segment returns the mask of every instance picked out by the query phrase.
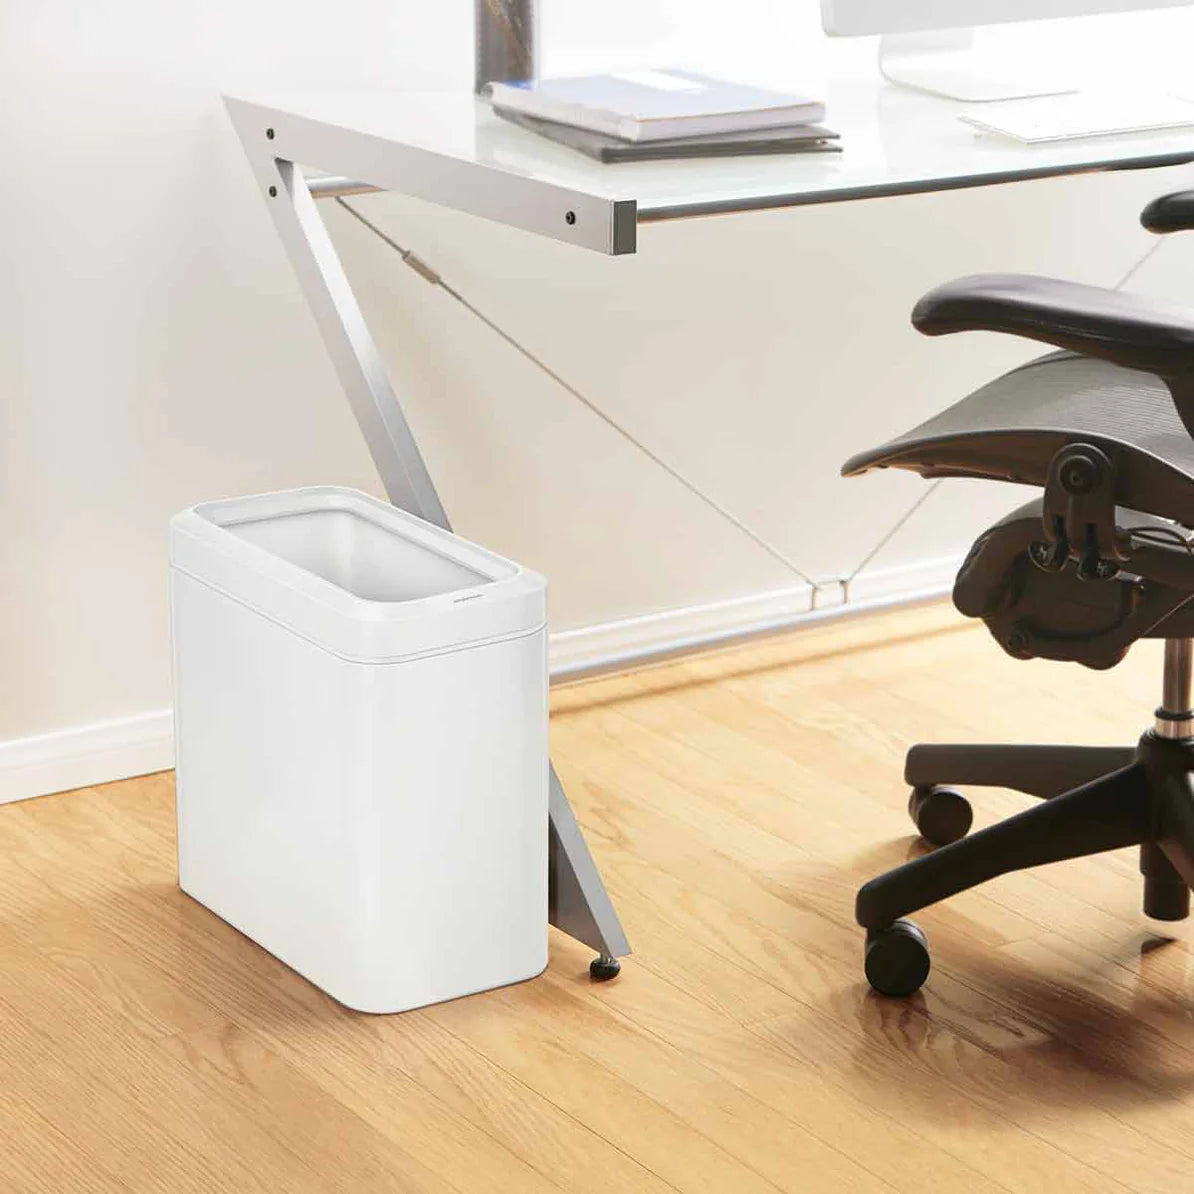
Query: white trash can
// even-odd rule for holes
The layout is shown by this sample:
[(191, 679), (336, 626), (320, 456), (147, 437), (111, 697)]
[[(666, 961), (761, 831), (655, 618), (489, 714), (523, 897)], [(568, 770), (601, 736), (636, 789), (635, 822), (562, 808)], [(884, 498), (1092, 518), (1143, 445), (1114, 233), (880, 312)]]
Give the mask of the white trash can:
[(542, 577), (363, 493), (322, 487), (202, 504), (180, 514), (171, 523), (170, 572), (174, 659), (180, 885), (182, 889), (341, 1002), (362, 1012), (395, 1012), (522, 980), (542, 972), (547, 960), (548, 782), (545, 582)]

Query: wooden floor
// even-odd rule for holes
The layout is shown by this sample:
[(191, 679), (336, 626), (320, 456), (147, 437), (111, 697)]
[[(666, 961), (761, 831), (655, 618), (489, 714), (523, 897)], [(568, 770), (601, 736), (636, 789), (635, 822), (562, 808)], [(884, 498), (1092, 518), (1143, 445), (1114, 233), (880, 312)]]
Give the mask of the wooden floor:
[[(981, 630), (936, 607), (807, 631), (784, 640), (556, 691), (552, 751), (637, 951), (612, 985), (588, 983), (589, 951), (554, 935), (549, 971), (530, 983), (398, 1017), (365, 1017), (344, 1010), (176, 890), (169, 774), (3, 807), (0, 822), (0, 1191), (79, 1191), (457, 1191), (461, 1194), (636, 1191), (965, 1194), (1194, 1190), (1194, 1013), (1187, 928), (1165, 940), (1139, 914), (1139, 885), (1130, 853), (1007, 877), (918, 916), (934, 947), (934, 971), (923, 994), (903, 1003), (868, 995), (850, 905), (859, 882), (914, 852), (899, 774), (903, 747), (917, 739), (1130, 742), (1146, 724), (1159, 686), (1159, 650), (1146, 644), (1112, 673), (1006, 659)], [(1023, 798), (988, 792), (975, 800), (980, 823), (1023, 806)]]

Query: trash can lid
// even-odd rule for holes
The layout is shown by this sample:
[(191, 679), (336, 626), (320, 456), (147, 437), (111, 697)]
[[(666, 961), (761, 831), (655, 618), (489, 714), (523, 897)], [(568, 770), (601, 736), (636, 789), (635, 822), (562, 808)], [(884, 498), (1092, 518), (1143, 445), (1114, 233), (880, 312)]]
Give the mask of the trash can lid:
[(200, 504), (177, 514), (171, 523), (170, 566), (239, 601), (337, 655), (360, 662), (391, 662), (527, 634), (543, 628), (546, 618), (546, 582), (542, 576), (387, 503), (356, 490), (339, 487), (312, 487)]

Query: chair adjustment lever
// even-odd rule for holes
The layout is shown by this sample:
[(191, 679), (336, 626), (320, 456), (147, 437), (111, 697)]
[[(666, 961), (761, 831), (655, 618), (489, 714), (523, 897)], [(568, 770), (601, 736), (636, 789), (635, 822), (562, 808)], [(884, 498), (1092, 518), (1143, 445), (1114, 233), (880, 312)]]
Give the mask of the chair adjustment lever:
[(1115, 576), (1131, 556), (1130, 538), (1116, 524), (1115, 479), (1113, 463), (1102, 450), (1090, 444), (1071, 443), (1060, 449), (1051, 460), (1046, 481), (1042, 514), (1043, 539), (1031, 543), (1029, 554), (1034, 564), (1046, 571), (1060, 571), (1071, 558), (1075, 559), (1077, 575), (1084, 580), (1107, 580)]
[(1182, 545), (1175, 536), (1173, 543), (1166, 543), (1132, 534), (1131, 562), (1130, 567), (1132, 572), (1153, 582), (1167, 586), (1194, 596), (1194, 544)]

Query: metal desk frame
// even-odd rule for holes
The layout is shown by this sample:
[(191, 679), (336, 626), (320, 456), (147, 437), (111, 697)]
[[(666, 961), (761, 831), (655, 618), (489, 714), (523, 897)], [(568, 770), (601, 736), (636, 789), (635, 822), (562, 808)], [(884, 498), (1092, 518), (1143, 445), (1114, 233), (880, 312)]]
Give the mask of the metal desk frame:
[[(699, 179), (681, 165), (619, 174), (577, 165), (566, 150), (548, 146), (490, 116), (469, 97), (437, 97), (463, 117), (464, 140), (432, 136), (417, 96), (353, 97), (356, 106), (337, 106), (332, 96), (264, 103), (226, 97), (227, 108), (391, 502), (447, 529), (447, 517), (318, 209), (314, 195), (390, 190), (608, 255), (634, 253), (639, 222), (922, 192), (1098, 170), (1164, 166), (1194, 161), (1194, 134), (1172, 134), (1148, 139), (1060, 145), (1038, 153), (976, 142), (936, 100), (886, 91), (874, 83), (829, 103), (848, 145), (840, 176), (811, 158), (797, 166), (784, 163), (721, 164)], [(550, 780), (550, 921), (597, 951), (594, 977), (616, 974), (616, 959), (631, 950), (553, 767)], [(613, 184), (636, 179), (639, 198), (623, 197)], [(298, 163), (340, 177), (312, 183)], [(477, 152), (483, 141), (505, 146), (510, 153)]]

